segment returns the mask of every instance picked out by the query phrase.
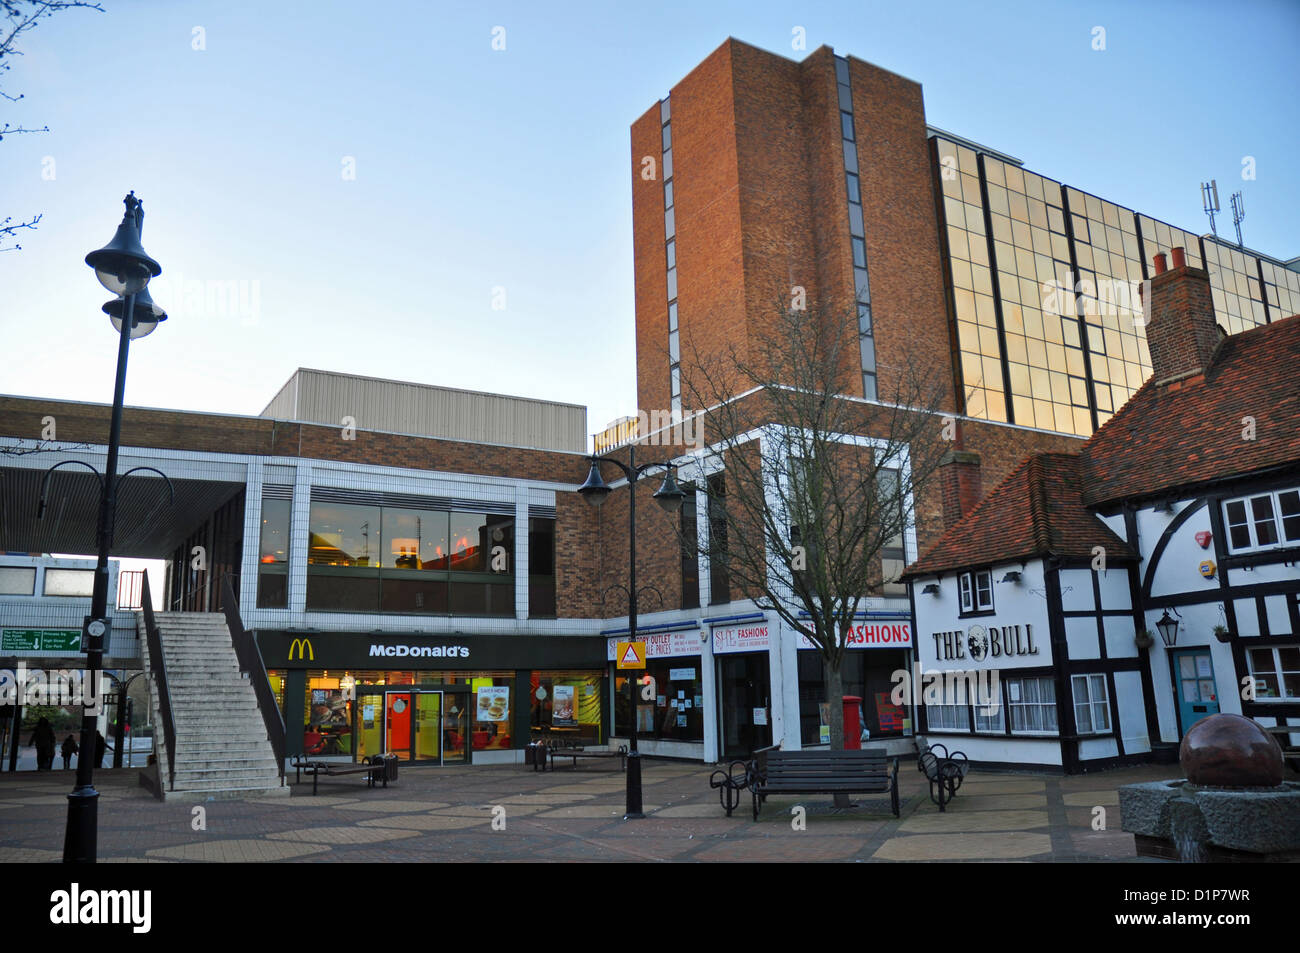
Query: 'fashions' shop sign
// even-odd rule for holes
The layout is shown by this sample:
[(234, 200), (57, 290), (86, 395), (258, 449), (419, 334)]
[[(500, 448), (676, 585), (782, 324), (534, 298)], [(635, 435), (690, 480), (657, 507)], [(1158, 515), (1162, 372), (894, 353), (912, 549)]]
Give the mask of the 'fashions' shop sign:
[(977, 662), (1039, 656), (1039, 647), (1031, 624), (984, 627), (976, 623), (965, 630), (953, 630), (932, 633), (936, 659), (943, 661), (963, 660)]
[[(894, 648), (907, 648), (912, 646), (912, 634), (910, 623), (901, 622), (880, 622), (858, 623), (847, 630), (846, 648), (853, 649)], [(817, 647), (805, 636), (798, 634), (798, 649), (813, 649)]]
[[(702, 641), (698, 631), (693, 629), (645, 636), (638, 636), (637, 640), (646, 643), (646, 659), (701, 655)], [(607, 643), (607, 661), (614, 661), (615, 657), (617, 638), (610, 638)]]
[(758, 651), (768, 651), (770, 647), (770, 628), (767, 622), (742, 626), (715, 627), (712, 631), (714, 653), (732, 653)]

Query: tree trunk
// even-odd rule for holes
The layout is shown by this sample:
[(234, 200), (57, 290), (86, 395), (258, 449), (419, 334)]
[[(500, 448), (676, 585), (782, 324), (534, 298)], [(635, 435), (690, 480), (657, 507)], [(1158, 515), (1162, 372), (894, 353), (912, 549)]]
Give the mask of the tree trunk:
[[(833, 664), (828, 660), (824, 660), (826, 678), (827, 700), (829, 709), (828, 718), (830, 730), (830, 751), (845, 750), (843, 708), (843, 692), (842, 675), (839, 664)], [(833, 796), (836, 808), (850, 808), (851, 803), (847, 794), (838, 793)]]

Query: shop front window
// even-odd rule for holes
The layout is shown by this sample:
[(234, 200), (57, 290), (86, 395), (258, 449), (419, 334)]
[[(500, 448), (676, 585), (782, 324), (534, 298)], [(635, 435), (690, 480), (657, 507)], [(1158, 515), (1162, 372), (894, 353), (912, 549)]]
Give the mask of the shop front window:
[(530, 685), (531, 725), (532, 733), (541, 740), (556, 736), (570, 736), (603, 741), (600, 688), (604, 677), (598, 672), (532, 672)]
[(308, 674), (304, 723), (303, 750), (306, 755), (350, 755), (352, 751), (352, 723), (354, 696), (352, 689), (355, 683), (354, 679), (322, 672)]
[(516, 720), (514, 710), (519, 701), (514, 696), (514, 676), (510, 672), (491, 675), (475, 676), (469, 680), (472, 690), (469, 700), (472, 707), (471, 743), (475, 751), (508, 749), (514, 746), (511, 727)]
[[(703, 742), (703, 694), (700, 658), (692, 657), (648, 660), (645, 672), (635, 676), (636, 729), (638, 738), (695, 742)], [(627, 678), (616, 679), (616, 717), (622, 732), (626, 733), (629, 722)]]
[[(861, 697), (860, 724), (864, 732), (861, 741), (884, 736), (903, 736), (912, 734), (910, 706), (893, 704), (894, 672), (908, 667), (907, 652), (903, 650), (872, 650), (845, 651), (841, 664), (842, 695)], [(819, 651), (803, 650), (798, 652), (798, 667), (800, 710), (800, 737), (804, 746), (829, 743), (829, 712), (824, 664)]]

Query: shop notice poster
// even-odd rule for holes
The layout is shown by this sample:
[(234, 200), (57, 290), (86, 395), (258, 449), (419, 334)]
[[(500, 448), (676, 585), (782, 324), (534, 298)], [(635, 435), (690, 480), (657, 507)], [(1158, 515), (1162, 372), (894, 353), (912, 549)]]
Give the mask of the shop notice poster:
[(483, 722), (507, 722), (509, 715), (508, 709), (509, 689), (508, 685), (500, 687), (480, 687), (477, 692), (478, 702), (477, 720)]
[(557, 685), (553, 686), (552, 724), (558, 726), (571, 726), (576, 724), (574, 703), (575, 693), (574, 685)]

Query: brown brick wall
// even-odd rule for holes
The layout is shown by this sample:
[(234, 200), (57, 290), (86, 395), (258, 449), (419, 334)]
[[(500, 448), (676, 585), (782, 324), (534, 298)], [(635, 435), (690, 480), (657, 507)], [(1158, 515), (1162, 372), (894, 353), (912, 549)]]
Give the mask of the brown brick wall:
[[(945, 383), (947, 390), (943, 407), (954, 408), (949, 322), (944, 295), (936, 211), (921, 85), (858, 59), (849, 58), (862, 196), (880, 395), (894, 394), (899, 374), (908, 374), (902, 355), (909, 355)], [(845, 255), (850, 255), (846, 228)]]
[[(708, 389), (690, 374), (693, 354), (725, 367), (732, 363), (719, 359), (728, 343), (736, 345), (743, 357), (747, 345), (743, 236), (733, 75), (734, 42), (728, 42), (713, 53), (671, 90), (671, 98), (677, 246), (680, 340), (683, 366), (683, 405), (690, 405), (692, 392)], [(655, 372), (667, 378), (666, 355)]]
[[(637, 380), (639, 406), (643, 408), (667, 408), (669, 404), (668, 337), (662, 159), (660, 109), (657, 103), (633, 124), (631, 140), (631, 169), (634, 252)], [(643, 160), (648, 156), (653, 159), (655, 176), (653, 180), (642, 179)]]

